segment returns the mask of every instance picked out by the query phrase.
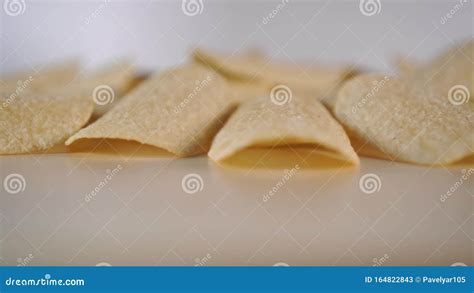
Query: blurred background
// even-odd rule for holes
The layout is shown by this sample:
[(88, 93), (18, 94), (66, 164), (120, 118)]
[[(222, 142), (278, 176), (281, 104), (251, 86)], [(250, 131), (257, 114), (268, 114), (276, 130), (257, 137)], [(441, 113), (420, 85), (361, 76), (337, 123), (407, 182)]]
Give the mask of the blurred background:
[(436, 0), (414, 1), (385, 0), (323, 1), (270, 0), (260, 1), (218, 1), (214, 0), (156, 1), (141, 0), (135, 1), (57, 1), (2, 0), (0, 47), (0, 74), (23, 70), (36, 70), (46, 64), (70, 58), (79, 58), (87, 69), (125, 57), (130, 57), (141, 70), (154, 70), (185, 62), (193, 47), (202, 47), (216, 49), (230, 53), (237, 53), (246, 48), (260, 48), (274, 58), (304, 62), (303, 67), (315, 64), (354, 63), (363, 68), (379, 71), (392, 72), (394, 58), (401, 55), (416, 60), (426, 60), (452, 44), (473, 37), (473, 6), (471, 0)]

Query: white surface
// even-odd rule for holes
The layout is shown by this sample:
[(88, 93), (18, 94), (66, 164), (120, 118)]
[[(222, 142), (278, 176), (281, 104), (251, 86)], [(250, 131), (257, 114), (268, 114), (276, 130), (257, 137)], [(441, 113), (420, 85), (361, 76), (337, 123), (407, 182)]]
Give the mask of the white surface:
[[(147, 155), (130, 158), (126, 155), (70, 154), (55, 154), (39, 156), (8, 156), (0, 158), (1, 178), (12, 172), (22, 174), (26, 183), (24, 191), (18, 194), (8, 194), (2, 191), (1, 224), (2, 255), (4, 264), (17, 264), (17, 260), (33, 256), (30, 264), (70, 264), (93, 265), (104, 261), (114, 265), (196, 265), (196, 259), (208, 258), (206, 265), (271, 265), (280, 261), (293, 265), (374, 265), (374, 259), (387, 258), (384, 265), (449, 265), (456, 262), (472, 264), (473, 219), (472, 214), (472, 178), (464, 182), (443, 202), (440, 197), (453, 187), (462, 174), (460, 168), (427, 168), (363, 158), (361, 169), (299, 171), (287, 181), (265, 203), (262, 197), (279, 184), (284, 175), (284, 170), (256, 171), (227, 169), (217, 166), (204, 157), (173, 160), (153, 155)], [(360, 177), (367, 173), (376, 173), (380, 180), (380, 190), (372, 194), (363, 193), (359, 186)], [(202, 191), (188, 195), (182, 188), (182, 180), (188, 173), (195, 173), (202, 177)], [(89, 202), (86, 198), (119, 163), (122, 168)]]
[[(361, 170), (340, 170), (298, 171), (269, 201), (262, 203), (262, 196), (274, 187), (283, 176), (284, 170), (240, 172), (215, 166), (204, 157), (175, 160), (154, 155), (145, 157), (107, 156), (92, 154), (51, 154), (0, 157), (0, 179), (12, 173), (19, 173), (26, 179), (25, 191), (12, 195), (0, 188), (0, 264), (73, 264), (94, 265), (98, 263), (146, 265), (158, 264), (195, 265), (197, 259), (208, 265), (234, 265), (287, 263), (291, 265), (372, 265), (377, 262), (386, 265), (448, 265), (459, 262), (473, 265), (473, 179), (466, 180), (445, 202), (439, 199), (460, 180), (462, 168), (428, 168), (363, 158)], [(359, 1), (291, 1), (266, 25), (261, 20), (281, 2), (205, 1), (203, 13), (193, 17), (183, 15), (180, 1), (158, 2), (112, 2), (104, 6), (99, 2), (26, 1), (25, 13), (14, 17), (1, 13), (0, 71), (4, 73), (20, 69), (35, 70), (47, 63), (72, 56), (81, 56), (88, 67), (120, 56), (130, 55), (145, 69), (155, 69), (183, 62), (192, 46), (198, 45), (236, 52), (248, 46), (259, 46), (278, 58), (307, 59), (306, 66), (314, 62), (331, 63), (343, 61), (378, 70), (391, 71), (391, 59), (398, 53), (425, 60), (454, 42), (472, 36), (472, 1), (468, 3), (443, 26), (439, 20), (459, 1), (383, 1), (380, 14), (369, 17), (360, 14)], [(376, 173), (381, 179), (381, 190), (368, 196), (359, 189), (359, 180), (365, 173)], [(203, 191), (190, 195), (183, 191), (181, 181), (188, 173), (198, 173), (203, 179)], [(118, 163), (124, 168), (90, 201), (84, 199)]]

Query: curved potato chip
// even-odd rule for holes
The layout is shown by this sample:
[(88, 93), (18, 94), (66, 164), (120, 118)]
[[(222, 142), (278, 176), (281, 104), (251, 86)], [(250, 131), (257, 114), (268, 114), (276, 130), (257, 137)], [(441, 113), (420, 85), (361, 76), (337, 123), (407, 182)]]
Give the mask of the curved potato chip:
[(394, 160), (394, 158), (383, 152), (376, 146), (363, 139), (354, 133), (346, 127), (343, 127), (348, 136), (352, 146), (358, 155), (361, 156), (379, 159), (390, 160)]
[(233, 109), (233, 104), (228, 86), (225, 80), (213, 71), (199, 65), (192, 64), (163, 72), (147, 80), (130, 93), (118, 104), (102, 117), (67, 140), (66, 144), (68, 145), (80, 139), (107, 138), (130, 140), (162, 148), (179, 156), (188, 156), (207, 152), (213, 137)]
[(19, 94), (3, 91), (0, 95), (0, 154), (10, 154), (27, 153), (45, 150), (65, 141), (69, 137), (86, 124), (92, 113), (93, 107), (92, 101), (87, 97), (75, 95), (63, 95), (43, 94), (33, 93), (26, 90)]
[[(343, 124), (364, 141), (376, 146), (387, 155), (397, 160), (421, 164), (445, 164), (452, 163), (472, 154), (474, 149), (474, 105), (470, 103), (459, 105), (453, 105), (446, 99), (441, 99), (438, 93), (429, 89), (423, 91), (421, 87), (405, 80), (375, 75), (361, 75), (345, 83), (338, 94), (335, 110), (335, 115)], [(387, 82), (381, 83), (382, 79)]]
[[(426, 65), (420, 66), (406, 76), (411, 79), (420, 86), (425, 87), (430, 87), (438, 93), (444, 98), (451, 95), (450, 99), (464, 99), (464, 101), (474, 101), (469, 97), (474, 94), (474, 41), (471, 40), (451, 48), (434, 59)], [(461, 90), (456, 93), (456, 88)]]
[[(295, 97), (284, 104), (275, 103), (270, 97), (261, 97), (242, 104), (231, 117), (214, 139), (209, 155), (214, 161), (232, 163), (233, 157), (250, 154), (251, 159), (245, 159), (252, 165), (257, 165), (258, 161), (265, 158), (268, 153), (273, 151), (274, 159), (285, 161), (287, 155), (293, 156), (292, 163), (298, 162), (303, 167), (311, 167), (320, 166), (331, 159), (358, 165), (359, 159), (351, 146), (348, 138), (342, 128), (321, 103), (313, 99)], [(316, 160), (312, 155), (319, 155)], [(268, 160), (266, 164), (274, 164)], [(287, 151), (283, 153), (285, 146)], [(278, 161), (275, 165), (280, 165)]]
[(243, 81), (250, 81), (254, 83), (263, 83), (270, 89), (275, 86), (284, 85), (299, 93), (302, 96), (322, 99), (336, 94), (338, 88), (342, 82), (353, 74), (355, 71), (347, 67), (335, 68), (313, 67), (309, 68), (303, 68), (303, 66), (281, 63), (274, 63), (263, 56), (256, 54), (251, 54), (226, 56), (202, 50), (196, 50), (193, 55), (194, 60), (211, 67), (220, 72), (228, 78)]

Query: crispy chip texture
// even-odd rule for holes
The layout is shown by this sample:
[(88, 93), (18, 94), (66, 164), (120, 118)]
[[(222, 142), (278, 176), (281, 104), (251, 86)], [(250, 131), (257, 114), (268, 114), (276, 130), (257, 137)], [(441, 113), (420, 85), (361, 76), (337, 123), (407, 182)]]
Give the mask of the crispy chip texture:
[[(338, 94), (335, 110), (336, 117), (352, 132), (364, 141), (377, 147), (388, 156), (397, 160), (427, 165), (452, 163), (472, 154), (474, 149), (474, 106), (471, 102), (455, 106), (448, 99), (432, 89), (422, 87), (411, 81), (375, 75), (361, 75), (345, 83)], [(386, 83), (380, 83), (383, 79)]]
[[(428, 87), (440, 94), (443, 98), (451, 95), (453, 99), (463, 99), (467, 101), (474, 101), (469, 97), (474, 95), (474, 41), (472, 41), (462, 43), (451, 48), (436, 57), (430, 62), (426, 64), (418, 66), (406, 74), (406, 79), (411, 79), (421, 87)], [(456, 88), (464, 87), (464, 92), (457, 92)], [(457, 95), (462, 95), (466, 97), (455, 96)]]
[(340, 84), (355, 72), (348, 67), (333, 68), (317, 67), (313, 66), (309, 68), (299, 65), (273, 62), (261, 54), (248, 54), (227, 56), (209, 52), (201, 49), (195, 51), (193, 56), (196, 61), (211, 67), (222, 73), (226, 78), (247, 82), (251, 85), (258, 83), (262, 83), (269, 91), (273, 86), (284, 85), (288, 87), (297, 95), (315, 98), (322, 100), (329, 98), (335, 95)]
[(79, 130), (82, 126), (86, 124), (92, 113), (93, 107), (92, 101), (87, 97), (75, 95), (59, 95), (34, 93), (26, 90), (19, 93), (2, 90), (0, 97), (0, 154), (13, 154), (34, 152), (48, 149), (59, 143), (63, 142), (70, 136)]
[(17, 92), (27, 90), (41, 95), (47, 93), (51, 95), (80, 95), (90, 97), (94, 102), (95, 106), (93, 116), (99, 117), (112, 108), (116, 103), (129, 89), (133, 87), (136, 81), (136, 72), (134, 67), (130, 61), (124, 59), (107, 65), (95, 71), (82, 73), (78, 62), (67, 62), (48, 67), (34, 74), (22, 73), (4, 77), (1, 87), (4, 91)]
[(36, 72), (26, 73), (28, 72), (19, 73), (1, 77), (2, 82), (1, 85), (2, 90), (9, 92), (17, 90), (19, 88), (26, 88), (30, 91), (35, 92), (46, 92), (67, 85), (72, 82), (78, 77), (80, 70), (80, 64), (76, 61), (69, 61), (58, 64), (47, 66)]
[(90, 138), (106, 138), (130, 140), (162, 148), (179, 156), (188, 156), (207, 152), (213, 137), (217, 132), (233, 108), (233, 104), (226, 81), (215, 72), (199, 65), (192, 64), (160, 73), (147, 80), (130, 93), (117, 105), (94, 123), (80, 131), (66, 142), (68, 145), (79, 139)]
[(120, 61), (107, 65), (100, 69), (92, 72), (81, 77), (73, 86), (79, 92), (92, 98), (95, 104), (94, 108), (93, 117), (96, 118), (100, 117), (115, 106), (118, 102), (135, 84), (137, 77), (136, 70), (133, 65), (129, 60), (120, 60)]
[(330, 156), (335, 156), (356, 166), (360, 161), (351, 146), (348, 138), (343, 129), (320, 102), (314, 99), (306, 98), (294, 98), (286, 104), (280, 105), (273, 102), (270, 97), (261, 97), (242, 104), (230, 118), (214, 140), (209, 155), (214, 161), (224, 161), (240, 152), (254, 148), (264, 148), (268, 150), (277, 147), (289, 147), (295, 149), (302, 147), (310, 147), (312, 151), (305, 151), (306, 155), (319, 150)]

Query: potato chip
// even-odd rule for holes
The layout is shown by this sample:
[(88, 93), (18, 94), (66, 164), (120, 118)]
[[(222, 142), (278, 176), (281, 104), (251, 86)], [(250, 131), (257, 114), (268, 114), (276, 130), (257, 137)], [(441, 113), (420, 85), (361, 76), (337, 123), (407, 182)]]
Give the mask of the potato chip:
[(338, 119), (359, 138), (371, 145), (376, 146), (389, 157), (401, 161), (430, 165), (435, 164), (447, 164), (452, 163), (472, 154), (474, 149), (474, 106), (471, 102), (460, 105), (454, 105), (444, 98), (440, 98), (440, 94), (428, 88), (425, 90), (416, 83), (406, 80), (377, 75), (361, 75), (345, 83), (339, 91), (335, 108), (335, 114)]
[(306, 68), (303, 65), (279, 63), (272, 62), (260, 54), (250, 54), (226, 56), (202, 50), (196, 50), (193, 55), (196, 61), (211, 67), (215, 69), (231, 80), (245, 81), (253, 83), (263, 83), (269, 90), (275, 86), (282, 85), (289, 87), (294, 93), (302, 96), (322, 99), (335, 95), (342, 81), (351, 76), (355, 71), (347, 67), (333, 68), (316, 67)]
[(213, 142), (209, 155), (214, 161), (232, 164), (257, 166), (260, 160), (267, 167), (279, 167), (297, 163), (302, 167), (309, 167), (322, 166), (335, 161), (357, 165), (359, 160), (350, 143), (343, 129), (320, 102), (314, 99), (295, 97), (285, 103), (273, 99), (268, 96), (244, 102), (236, 111), (217, 135)]
[(132, 63), (128, 60), (122, 60), (106, 66), (96, 71), (94, 71), (82, 77), (78, 80), (76, 89), (82, 92), (92, 98), (95, 104), (93, 118), (95, 119), (101, 116), (111, 109), (126, 93), (136, 85), (137, 81), (137, 73)]
[(350, 131), (345, 131), (348, 135), (351, 142), (351, 144), (358, 155), (361, 156), (379, 159), (390, 160), (395, 160), (395, 158), (393, 158), (387, 154), (383, 152), (377, 147), (370, 143), (361, 139), (361, 138), (354, 134), (351, 135)]
[(102, 115), (113, 107), (118, 100), (128, 91), (135, 86), (138, 80), (136, 72), (130, 61), (126, 60), (121, 60), (92, 72), (79, 74), (79, 67), (78, 63), (69, 62), (45, 69), (33, 75), (27, 73), (12, 75), (5, 78), (2, 89), (9, 91), (19, 91), (26, 90), (37, 93), (50, 93), (53, 95), (67, 95), (71, 94), (88, 96), (94, 101), (95, 105), (93, 116), (96, 118)]
[(470, 98), (474, 93), (474, 41), (471, 41), (455, 46), (444, 52), (425, 65), (418, 66), (410, 72), (407, 73), (405, 78), (411, 79), (421, 87), (428, 87), (440, 94), (440, 97), (449, 99), (454, 102), (462, 103), (474, 100)]
[(80, 131), (66, 142), (67, 145), (81, 139), (105, 138), (130, 140), (162, 148), (179, 156), (189, 156), (207, 152), (213, 137), (217, 132), (234, 107), (226, 81), (215, 72), (197, 64), (192, 64), (163, 72), (152, 77), (143, 83), (130, 93), (111, 110), (95, 122)]
[(398, 74), (406, 76), (410, 75), (414, 73), (416, 69), (418, 64), (412, 60), (400, 55), (395, 58), (392, 63), (393, 63), (398, 73)]
[(45, 92), (68, 84), (72, 82), (78, 77), (80, 70), (80, 64), (76, 61), (69, 61), (63, 63), (47, 66), (36, 72), (26, 72), (9, 75), (1, 78), (0, 88), (5, 91), (10, 92), (20, 89), (22, 90), (27, 89), (34, 92)]
[(228, 83), (231, 90), (232, 95), (232, 99), (239, 104), (248, 100), (250, 100), (260, 96), (269, 96), (271, 89), (262, 84), (258, 83), (252, 83), (243, 81), (233, 80), (228, 80)]
[(79, 95), (70, 95), (40, 94), (25, 90), (19, 93), (2, 90), (0, 94), (0, 154), (14, 154), (35, 152), (48, 149), (59, 143), (63, 142), (70, 136), (79, 130), (82, 126), (86, 124), (92, 113), (93, 108), (93, 104), (90, 98)]

